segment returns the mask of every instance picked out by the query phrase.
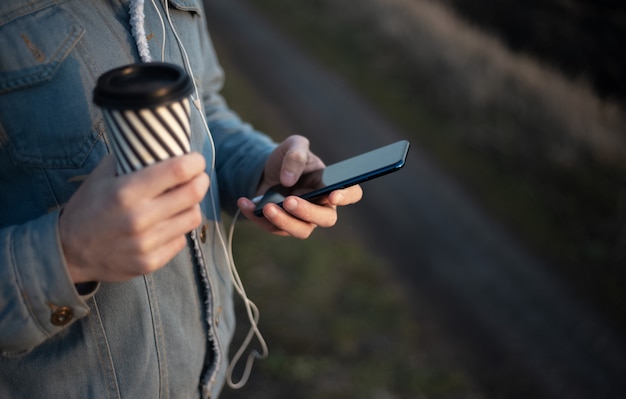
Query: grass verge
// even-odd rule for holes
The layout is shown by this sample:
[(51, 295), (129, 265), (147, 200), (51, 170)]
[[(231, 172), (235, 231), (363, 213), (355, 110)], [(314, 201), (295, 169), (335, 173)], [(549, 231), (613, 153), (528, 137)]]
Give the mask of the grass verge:
[[(261, 310), (260, 328), (270, 347), (270, 357), (256, 363), (251, 381), (240, 391), (227, 391), (224, 397), (290, 398), (480, 398), (470, 378), (446, 358), (437, 353), (427, 324), (421, 324), (416, 321), (404, 287), (397, 280), (384, 260), (374, 257), (359, 242), (343, 236), (339, 240), (334, 232), (322, 232), (305, 241), (275, 237), (262, 233), (252, 224), (243, 224), (237, 228), (234, 252), (248, 294)], [(246, 319), (240, 318), (235, 342), (240, 343), (249, 324)], [(238, 315), (245, 314), (240, 306)]]
[[(335, 229), (317, 231), (306, 241), (271, 236), (246, 221), (239, 221), (234, 238), (234, 257), (248, 295), (261, 310), (260, 329), (270, 348), (270, 358), (256, 362), (249, 382), (240, 390), (225, 389), (222, 398), (253, 397), (257, 399), (304, 398), (388, 398), (479, 399), (483, 397), (476, 385), (445, 347), (445, 337), (434, 324), (416, 320), (404, 286), (398, 280), (385, 260), (373, 256), (354, 236)], [(231, 64), (226, 52), (217, 47), (221, 62), (229, 74), (223, 93), (242, 117), (260, 130), (270, 132), (287, 132), (279, 111), (263, 100), (245, 76), (239, 74), (236, 65)], [(249, 326), (240, 299), (237, 306), (238, 326), (231, 353), (235, 353)], [(235, 372), (235, 382), (240, 374)]]
[[(615, 163), (604, 163), (591, 147), (572, 137), (573, 124), (561, 125), (557, 118), (575, 119), (582, 112), (581, 122), (589, 123), (589, 137), (599, 129), (587, 114), (589, 107), (577, 108), (576, 101), (556, 105), (550, 96), (561, 86), (550, 80), (532, 82), (534, 86), (545, 87), (546, 95), (538, 103), (517, 81), (497, 80), (499, 97), (483, 103), (473, 102), (459, 86), (474, 78), (475, 68), (469, 68), (464, 77), (463, 68), (434, 60), (432, 65), (413, 63), (402, 44), (381, 36), (374, 27), (376, 15), (366, 15), (361, 9), (370, 2), (364, 1), (360, 7), (323, 0), (299, 2), (283, 0), (260, 0), (251, 3), (331, 68), (338, 72), (394, 122), (408, 133), (491, 212), (510, 227), (516, 235), (541, 257), (548, 259), (553, 268), (581, 297), (591, 303), (615, 326), (626, 332), (626, 298), (621, 288), (626, 282), (626, 273), (621, 266), (626, 259), (626, 191), (623, 168)], [(497, 72), (497, 68), (485, 60), (485, 68)]]

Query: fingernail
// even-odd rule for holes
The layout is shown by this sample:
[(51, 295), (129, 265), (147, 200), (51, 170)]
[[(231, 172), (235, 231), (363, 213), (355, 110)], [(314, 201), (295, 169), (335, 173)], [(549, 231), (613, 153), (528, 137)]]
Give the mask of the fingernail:
[(293, 198), (289, 198), (285, 200), (283, 204), (284, 208), (289, 211), (294, 211), (296, 210), (298, 206), (298, 202)]

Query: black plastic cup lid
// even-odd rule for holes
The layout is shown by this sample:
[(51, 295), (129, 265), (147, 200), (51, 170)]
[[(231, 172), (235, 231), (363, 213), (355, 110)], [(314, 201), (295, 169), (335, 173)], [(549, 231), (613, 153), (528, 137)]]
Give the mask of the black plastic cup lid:
[(93, 93), (94, 103), (102, 107), (120, 109), (135, 109), (152, 107), (178, 100), (187, 96), (192, 92), (193, 84), (188, 74), (180, 67), (174, 64), (155, 62), (137, 63), (119, 67), (106, 72), (99, 77)]

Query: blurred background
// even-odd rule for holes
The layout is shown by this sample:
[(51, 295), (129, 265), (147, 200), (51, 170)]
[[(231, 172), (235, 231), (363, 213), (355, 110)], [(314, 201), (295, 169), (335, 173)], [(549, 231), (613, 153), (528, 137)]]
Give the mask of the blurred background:
[[(337, 227), (317, 231), (306, 241), (272, 237), (244, 222), (238, 222), (234, 238), (234, 256), (248, 294), (261, 310), (260, 327), (270, 347), (270, 358), (258, 362), (245, 389), (224, 391), (225, 398), (619, 398), (625, 393), (626, 279), (626, 86), (625, 71), (626, 7), (619, 1), (552, 0), (472, 2), (457, 0), (206, 0), (205, 5), (211, 34), (226, 74), (225, 97), (241, 117), (278, 140), (295, 133), (310, 137), (313, 150), (328, 163), (404, 138), (412, 144), (406, 167), (392, 175), (363, 184), (364, 201), (341, 212)], [(235, 351), (249, 325), (241, 312)]]

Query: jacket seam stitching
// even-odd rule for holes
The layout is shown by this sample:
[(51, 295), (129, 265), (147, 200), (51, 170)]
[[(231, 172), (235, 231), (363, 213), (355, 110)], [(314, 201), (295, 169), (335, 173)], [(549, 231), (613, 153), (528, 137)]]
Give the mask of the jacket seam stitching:
[[(94, 312), (96, 317), (93, 323), (98, 323), (102, 334), (103, 342), (106, 352), (104, 358), (99, 344), (97, 344), (98, 349), (97, 354), (103, 367), (107, 360), (110, 367), (111, 376), (105, 376), (106, 382), (112, 381), (115, 392), (114, 398), (121, 399), (121, 395), (115, 365), (112, 356), (108, 338), (101, 318), (97, 299), (93, 297)], [(91, 328), (98, 328), (96, 325)]]
[(157, 364), (159, 372), (159, 397), (169, 397), (168, 392), (167, 359), (165, 347), (164, 348), (163, 329), (160, 317), (157, 295), (153, 292), (154, 288), (151, 276), (144, 276), (144, 282), (146, 286), (152, 321), (157, 359)]

